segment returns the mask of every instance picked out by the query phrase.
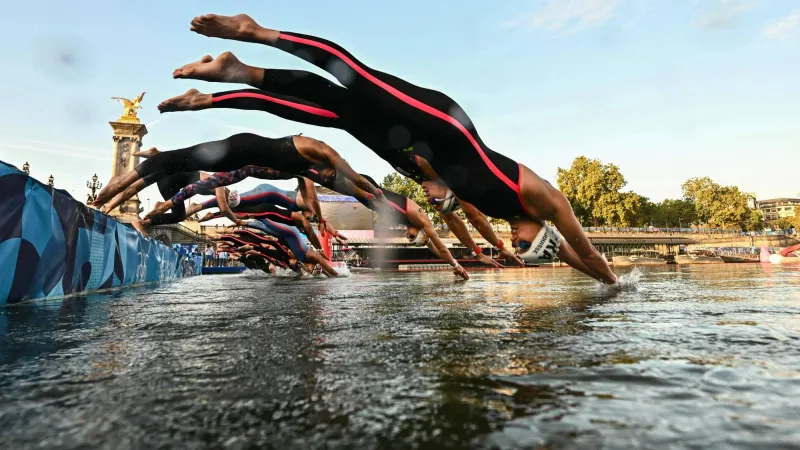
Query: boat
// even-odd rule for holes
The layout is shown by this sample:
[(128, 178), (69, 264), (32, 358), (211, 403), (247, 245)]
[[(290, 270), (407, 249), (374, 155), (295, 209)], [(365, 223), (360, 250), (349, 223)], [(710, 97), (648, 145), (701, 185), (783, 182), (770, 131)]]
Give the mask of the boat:
[(646, 265), (667, 265), (667, 260), (662, 254), (655, 250), (636, 249), (631, 251), (630, 255), (622, 256), (614, 256), (611, 263), (615, 266)]
[(734, 255), (723, 255), (725, 254), (719, 256), (723, 262), (728, 263), (757, 263), (761, 261), (758, 255), (750, 255), (746, 254)]
[(710, 250), (699, 249), (690, 251), (682, 255), (676, 255), (675, 258), (676, 263), (680, 265), (691, 264), (699, 264), (722, 263), (724, 262), (722, 258), (714, 252)]

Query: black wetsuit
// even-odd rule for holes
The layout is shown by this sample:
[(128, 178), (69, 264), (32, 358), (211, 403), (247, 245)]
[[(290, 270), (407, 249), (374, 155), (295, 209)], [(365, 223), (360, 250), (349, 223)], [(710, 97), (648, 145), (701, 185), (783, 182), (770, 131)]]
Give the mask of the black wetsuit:
[[(366, 66), (337, 44), (317, 37), (281, 31), (275, 47), (295, 55), (331, 73), (345, 87), (327, 86), (323, 78), (307, 72), (266, 70), (262, 87), (267, 91), (264, 96), (269, 97), (271, 92), (296, 98), (276, 97), (277, 101), (250, 95), (260, 92), (251, 90), (213, 95), (213, 106), (218, 107), (235, 100), (241, 103), (230, 107), (266, 110), (290, 119), (322, 126), (332, 126), (346, 130), (395, 167), (393, 160), (402, 160), (401, 154), (411, 153), (426, 160), (458, 197), (474, 205), (483, 212), (494, 217), (510, 219), (526, 216), (520, 189), (521, 167), (518, 163), (488, 148), (482, 141), (469, 117), (456, 102), (441, 92), (419, 87), (396, 77)], [(368, 137), (376, 132), (378, 143), (370, 143)], [(307, 112), (309, 106), (320, 109), (314, 112)], [(249, 106), (243, 103), (256, 101)], [(385, 125), (376, 125), (375, 120)]]
[[(419, 182), (428, 179), (417, 166), (416, 157), (412, 149), (415, 145), (410, 132), (402, 125), (352, 99), (347, 90), (313, 73), (298, 71), (265, 69), (263, 89), (245, 89), (212, 94), (212, 107), (236, 109), (265, 111), (288, 120), (325, 127), (337, 128), (346, 131), (389, 163), (398, 172)], [(416, 147), (424, 147), (424, 142), (417, 142)]]
[[(196, 171), (191, 172), (178, 172), (157, 181), (157, 186), (161, 195), (164, 200), (168, 200), (181, 190), (184, 186), (192, 184), (200, 180), (200, 173)], [(171, 212), (159, 214), (150, 218), (150, 223), (153, 225), (176, 224), (186, 219), (186, 212), (184, 202), (173, 203), (171, 208)]]
[(161, 152), (149, 158), (135, 167), (137, 174), (149, 185), (175, 173), (204, 170), (211, 172), (231, 172), (248, 165), (272, 168), (276, 170), (294, 174), (301, 174), (313, 168), (316, 164), (303, 158), (295, 146), (291, 136), (276, 139), (268, 138), (249, 133), (241, 133), (219, 141), (208, 142), (177, 150)]
[[(361, 176), (368, 180), (372, 184), (382, 190), (385, 201), (394, 209), (397, 214), (395, 214), (396, 220), (400, 225), (413, 226), (408, 219), (409, 199), (403, 195), (383, 188), (373, 179), (367, 175), (361, 173)], [(374, 211), (376, 208), (357, 198), (360, 202)]]

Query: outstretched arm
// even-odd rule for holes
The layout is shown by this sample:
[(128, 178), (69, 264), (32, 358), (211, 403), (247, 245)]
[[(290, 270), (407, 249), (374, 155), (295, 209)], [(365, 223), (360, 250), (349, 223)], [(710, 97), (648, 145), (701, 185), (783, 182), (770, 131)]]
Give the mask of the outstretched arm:
[(430, 220), (421, 210), (417, 205), (416, 210), (416, 214), (409, 212), (409, 219), (411, 219), (413, 225), (424, 231), (429, 238), (429, 245), (431, 245), (437, 250), (433, 252), (449, 263), (453, 268), (454, 273), (467, 281), (469, 276), (462, 266), (457, 262), (436, 232)]
[(505, 247), (503, 242), (497, 236), (491, 226), (486, 216), (470, 203), (464, 202), (459, 199), (459, 202), (468, 220), (487, 242), (496, 247), (505, 258), (510, 259), (520, 266), (524, 266), (524, 262), (509, 249)]
[(566, 241), (562, 241), (557, 254), (559, 258), (573, 268), (591, 277), (600, 282), (603, 282), (602, 278), (599, 273), (589, 268)]
[(318, 253), (312, 249), (308, 251), (306, 256), (308, 261), (312, 262), (320, 266), (327, 276), (331, 277), (335, 277), (339, 275), (332, 267), (327, 260)]
[(578, 221), (567, 199), (562, 194), (556, 198), (556, 212), (551, 220), (555, 226), (562, 235), (567, 243), (575, 252), (585, 266), (592, 272), (598, 275), (602, 281), (607, 284), (613, 284), (617, 282), (617, 276), (613, 273), (605, 260), (594, 247), (585, 234), (581, 225)]
[(455, 212), (445, 213), (439, 213), (440, 217), (444, 220), (448, 227), (459, 240), (463, 244), (470, 249), (476, 254), (478, 260), (483, 264), (499, 268), (503, 268), (504, 266), (495, 260), (484, 254), (483, 254), (482, 250), (476, 243), (470, 234), (466, 226), (460, 217)]
[(298, 189), (300, 192), (305, 203), (311, 212), (317, 216), (320, 220), (323, 218), (315, 187), (313, 181), (303, 177), (298, 177)]
[(322, 246), (320, 241), (309, 221), (299, 212), (293, 212), (292, 217), (296, 222), (300, 222), (300, 227), (304, 232), (313, 246), (318, 249), (322, 250)]

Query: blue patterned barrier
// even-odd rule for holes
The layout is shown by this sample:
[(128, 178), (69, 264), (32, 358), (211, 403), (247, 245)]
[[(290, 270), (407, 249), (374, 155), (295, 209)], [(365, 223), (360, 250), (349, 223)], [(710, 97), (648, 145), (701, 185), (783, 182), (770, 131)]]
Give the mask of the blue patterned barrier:
[(200, 274), (201, 268), (192, 258), (181, 256), (175, 251), (157, 241), (146, 239), (130, 228), (95, 210), (87, 207), (73, 199), (67, 192), (46, 186), (0, 160), (0, 305), (15, 303), (27, 299), (48, 298), (132, 284), (164, 280)]

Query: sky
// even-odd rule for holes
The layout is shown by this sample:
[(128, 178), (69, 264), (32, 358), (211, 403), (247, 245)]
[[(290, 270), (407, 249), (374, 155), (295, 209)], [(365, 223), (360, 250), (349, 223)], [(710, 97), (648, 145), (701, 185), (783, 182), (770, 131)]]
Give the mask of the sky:
[[(203, 37), (189, 31), (189, 22), (195, 15), (247, 13), (266, 27), (320, 36), (340, 44), (369, 66), (450, 95), (467, 111), (486, 144), (555, 183), (558, 167), (567, 168), (575, 157), (583, 155), (618, 165), (632, 190), (657, 201), (681, 196), (680, 184), (690, 177), (705, 176), (756, 194), (759, 199), (800, 195), (800, 3), (795, 0), (507, 0), (500, 2), (407, 0), (402, 2), (295, 0), (291, 2), (175, 0), (124, 2), (29, 0), (8, 5), (0, 37), (4, 70), (0, 71), (0, 160), (19, 166), (29, 161), (33, 176), (45, 182), (52, 173), (56, 185), (85, 202), (87, 181), (95, 172), (104, 184), (111, 175), (112, 131), (108, 123), (120, 116), (122, 109), (110, 96), (132, 97), (146, 91), (140, 117), (149, 130), (143, 146), (169, 150), (248, 131), (271, 137), (300, 133), (323, 140), (342, 154), (357, 170), (380, 180), (392, 168), (346, 133), (285, 121), (258, 111), (211, 110), (160, 115), (155, 105), (192, 87), (210, 93), (242, 87), (171, 78), (173, 69), (202, 57), (232, 50), (244, 63), (264, 67), (319, 70), (301, 60), (268, 47)], [(153, 186), (139, 195), (145, 208), (161, 199)], [(260, 183), (248, 179), (239, 186), (240, 192)], [(291, 182), (277, 182), (287, 189)]]

